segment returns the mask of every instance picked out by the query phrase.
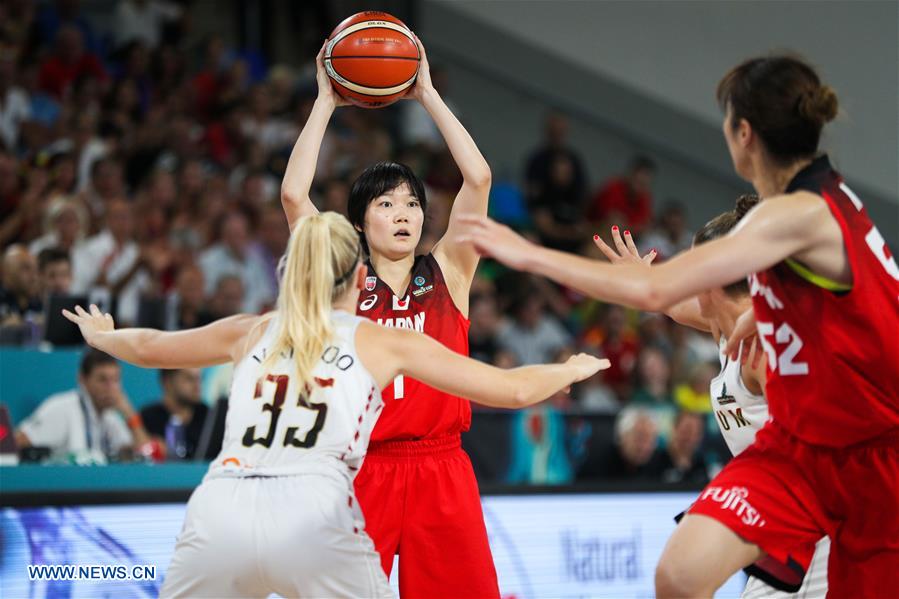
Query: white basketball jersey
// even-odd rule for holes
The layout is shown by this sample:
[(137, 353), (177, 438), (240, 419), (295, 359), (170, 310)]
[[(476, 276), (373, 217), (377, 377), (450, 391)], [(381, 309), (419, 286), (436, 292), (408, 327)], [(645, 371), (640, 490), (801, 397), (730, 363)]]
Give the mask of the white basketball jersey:
[(352, 480), (361, 465), (367, 449), (371, 432), (383, 407), (379, 388), (358, 357), (354, 342), (357, 326), (363, 319), (341, 311), (334, 311), (331, 318), (335, 336), (325, 347), (320, 360), (313, 370), (314, 379), (302, 388), (296, 380), (292, 351), (284, 353), (264, 377), (262, 364), (274, 340), (278, 316), (272, 319), (262, 337), (242, 361), (236, 365), (231, 390), (222, 451), (210, 466), (208, 477), (277, 476), (295, 474), (337, 474), (344, 480)]
[(745, 388), (741, 375), (741, 363), (740, 358), (731, 361), (724, 351), (726, 340), (722, 337), (719, 344), (719, 358), (721, 362), (721, 373), (710, 382), (710, 398), (719, 428), (732, 454), (737, 455), (754, 442), (756, 432), (762, 428), (769, 418), (768, 407), (765, 396), (754, 394)]

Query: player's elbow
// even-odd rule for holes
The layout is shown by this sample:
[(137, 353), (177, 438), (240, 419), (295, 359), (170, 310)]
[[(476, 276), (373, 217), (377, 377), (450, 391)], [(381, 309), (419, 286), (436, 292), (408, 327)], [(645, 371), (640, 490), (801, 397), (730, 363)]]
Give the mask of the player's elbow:
[(662, 312), (673, 303), (671, 298), (665, 287), (656, 278), (649, 278), (636, 299), (634, 307), (642, 311), (655, 312)]
[(286, 186), (282, 184), (280, 192), (280, 197), (282, 206), (293, 206), (299, 204), (301, 200), (297, 194)]
[(509, 390), (509, 396), (507, 399), (508, 407), (512, 409), (519, 409), (527, 407), (537, 402), (540, 398), (535, 397), (533, 390), (533, 385), (529, 384), (527, 380), (523, 380), (518, 377), (514, 377), (510, 383), (504, 387)]
[(466, 176), (466, 182), (473, 187), (480, 189), (489, 188), (492, 183), (492, 175), (491, 170), (487, 164), (485, 163)]
[(510, 407), (513, 409), (519, 409), (524, 408), (534, 403), (531, 393), (522, 386), (519, 386), (514, 389), (510, 398)]
[(151, 348), (149, 347), (149, 343), (135, 344), (134, 351), (134, 365), (145, 368), (152, 367), (152, 357), (153, 353)]

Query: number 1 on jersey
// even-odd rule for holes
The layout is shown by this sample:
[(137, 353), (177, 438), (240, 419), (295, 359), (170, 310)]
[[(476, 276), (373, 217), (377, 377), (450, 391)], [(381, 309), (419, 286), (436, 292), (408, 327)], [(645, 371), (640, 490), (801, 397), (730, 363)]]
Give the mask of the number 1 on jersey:
[(394, 380), (393, 384), (394, 388), (394, 399), (396, 400), (404, 398), (404, 375), (398, 375)]

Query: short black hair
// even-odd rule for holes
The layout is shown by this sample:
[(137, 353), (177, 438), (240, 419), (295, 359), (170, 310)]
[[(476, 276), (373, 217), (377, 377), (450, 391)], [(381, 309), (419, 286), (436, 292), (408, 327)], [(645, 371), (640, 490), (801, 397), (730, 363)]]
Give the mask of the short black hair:
[[(423, 213), (427, 208), (427, 200), (424, 185), (409, 166), (396, 162), (386, 161), (377, 163), (365, 169), (354, 182), (351, 188), (348, 200), (347, 210), (350, 223), (360, 231), (364, 229), (364, 216), (368, 206), (374, 199), (395, 189), (405, 183), (409, 186), (413, 196), (421, 203)], [(360, 232), (360, 237), (364, 250), (368, 253), (368, 247), (364, 232)]]
[(43, 272), (47, 266), (53, 263), (64, 261), (70, 263), (71, 261), (68, 251), (57, 247), (50, 247), (42, 250), (38, 255), (38, 261), (39, 271)]
[(87, 377), (99, 366), (110, 364), (118, 365), (117, 360), (110, 355), (95, 348), (87, 348), (83, 354), (80, 365), (80, 373), (83, 377)]

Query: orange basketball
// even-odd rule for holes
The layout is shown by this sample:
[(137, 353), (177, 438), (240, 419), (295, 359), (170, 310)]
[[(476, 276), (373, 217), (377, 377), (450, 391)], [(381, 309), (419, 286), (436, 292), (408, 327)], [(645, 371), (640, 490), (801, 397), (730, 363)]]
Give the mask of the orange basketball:
[(375, 11), (368, 11), (355, 14), (341, 22), (331, 34), (325, 49), (324, 60), (325, 67), (334, 87), (343, 98), (360, 107), (377, 108), (391, 104), (404, 96), (414, 83), (418, 72), (420, 57), (418, 46), (410, 29), (400, 20), (387, 13)]

